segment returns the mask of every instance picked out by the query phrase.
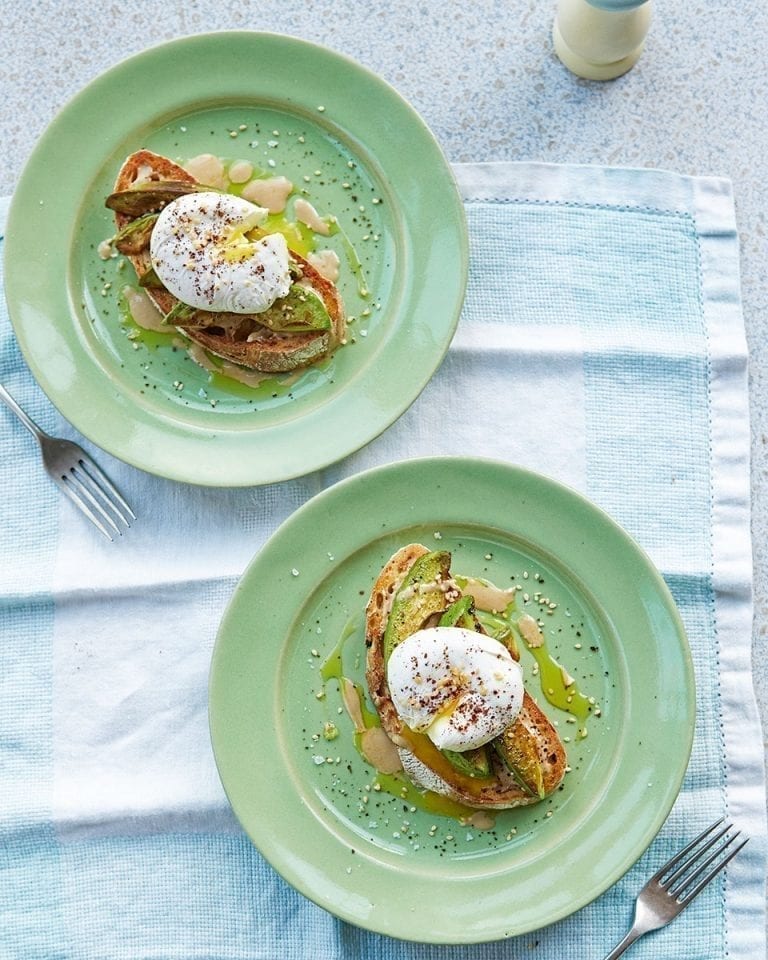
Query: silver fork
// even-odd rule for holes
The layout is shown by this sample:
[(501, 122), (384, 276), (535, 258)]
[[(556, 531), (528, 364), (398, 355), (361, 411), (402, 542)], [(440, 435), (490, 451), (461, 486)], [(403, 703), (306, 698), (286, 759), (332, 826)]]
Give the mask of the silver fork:
[(128, 528), (136, 516), (114, 485), (84, 450), (74, 442), (50, 436), (31, 419), (0, 383), (0, 397), (35, 437), (39, 445), (44, 466), (49, 475), (66, 495), (110, 541), (114, 540), (113, 534), (122, 535), (121, 524)]
[(721, 818), (705, 830), (660, 869), (641, 890), (637, 898), (632, 926), (624, 938), (603, 960), (616, 960), (637, 939), (647, 933), (665, 926), (675, 919), (745, 845), (749, 838), (745, 837), (736, 847), (731, 846), (741, 834), (739, 830), (730, 834), (733, 827)]

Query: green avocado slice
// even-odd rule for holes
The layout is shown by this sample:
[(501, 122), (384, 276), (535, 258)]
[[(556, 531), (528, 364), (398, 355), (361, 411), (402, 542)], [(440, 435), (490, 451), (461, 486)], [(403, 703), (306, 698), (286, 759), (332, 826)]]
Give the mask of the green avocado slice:
[(460, 752), (443, 749), (441, 752), (458, 771), (473, 778), (488, 778), (490, 774), (490, 760), (486, 746), (482, 746), (475, 749)]
[(254, 319), (268, 329), (283, 333), (305, 332), (331, 329), (331, 319), (322, 300), (311, 288), (298, 284), (292, 284), (287, 295), (278, 299), (265, 311), (254, 315)]
[[(331, 319), (320, 297), (307, 287), (297, 284), (292, 284), (286, 297), (278, 298), (268, 309), (257, 314), (247, 314), (251, 319), (267, 329), (279, 333), (297, 333), (328, 330), (331, 326)], [(165, 317), (163, 322), (181, 327), (199, 327), (216, 326), (221, 320), (221, 316), (215, 312), (202, 310), (178, 302)]]
[(474, 606), (473, 598), (468, 595), (462, 597), (450, 605), (445, 611), (439, 622), (438, 626), (443, 627), (459, 627), (475, 631)]
[(481, 626), (485, 633), (497, 640), (505, 646), (516, 661), (519, 661), (520, 655), (514, 634), (508, 622), (497, 615), (482, 610), (477, 612), (476, 616)]
[(128, 189), (110, 194), (105, 201), (106, 206), (116, 212), (136, 217), (158, 210), (179, 197), (194, 193), (208, 192), (223, 193), (219, 189), (197, 183), (170, 180), (162, 181), (147, 180), (136, 184)]
[(443, 613), (447, 605), (445, 593), (439, 585), (450, 578), (451, 553), (444, 551), (434, 551), (423, 555), (413, 564), (396, 594), (388, 620), (383, 641), (384, 662), (388, 662), (394, 648), (406, 638), (419, 630), (430, 616)]
[(114, 238), (113, 243), (117, 250), (124, 254), (133, 255), (140, 253), (149, 246), (151, 234), (159, 215), (158, 213), (149, 213), (132, 220), (119, 231)]
[(139, 276), (138, 281), (140, 287), (147, 289), (165, 289), (164, 285), (155, 272), (154, 268), (150, 267), (149, 269)]
[(164, 316), (162, 323), (179, 326), (192, 326), (199, 325), (191, 321), (199, 314), (203, 314), (206, 316), (216, 316), (211, 314), (206, 314), (196, 308), (183, 303), (178, 300), (169, 313)]
[(492, 741), (492, 745), (506, 767), (521, 787), (532, 796), (543, 799), (545, 795), (543, 783), (543, 770), (539, 757), (535, 738), (518, 718), (505, 729), (501, 735)]

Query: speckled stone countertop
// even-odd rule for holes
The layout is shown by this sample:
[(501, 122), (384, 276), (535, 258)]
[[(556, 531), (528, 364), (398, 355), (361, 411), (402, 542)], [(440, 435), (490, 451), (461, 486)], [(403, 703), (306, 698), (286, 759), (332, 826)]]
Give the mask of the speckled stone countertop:
[(87, 82), (131, 53), (177, 36), (226, 29), (254, 29), (296, 35), (348, 54), (385, 78), (419, 111), (452, 161), (532, 160), (660, 167), (684, 173), (725, 175), (734, 181), (742, 254), (744, 315), (751, 356), (753, 535), (755, 574), (754, 675), (761, 715), (768, 718), (768, 345), (768, 269), (766, 265), (765, 183), (768, 178), (768, 7), (757, 0), (657, 4), (645, 52), (639, 64), (622, 79), (604, 84), (576, 80), (556, 59), (549, 39), (556, 0), (476, 0), (471, 4), (392, 0), (386, 4), (353, 0), (286, 0), (274, 5), (206, 0), (102, 0), (98, 3), (63, 0), (33, 0), (20, 11), (18, 3), (0, 0), (3, 28), (0, 38), (0, 194), (10, 193), (35, 142), (55, 113)]

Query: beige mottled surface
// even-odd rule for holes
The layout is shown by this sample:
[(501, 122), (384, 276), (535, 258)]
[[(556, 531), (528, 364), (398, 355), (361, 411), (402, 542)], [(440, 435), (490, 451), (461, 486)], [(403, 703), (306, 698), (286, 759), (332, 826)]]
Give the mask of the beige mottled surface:
[(764, 200), (768, 158), (768, 8), (757, 0), (658, 3), (646, 51), (638, 66), (624, 78), (604, 85), (574, 79), (553, 56), (549, 37), (555, 2), (479, 0), (470, 4), (393, 0), (386, 4), (346, 0), (287, 0), (275, 5), (184, 0), (77, 3), (43, 0), (23, 6), (0, 0), (0, 88), (2, 95), (0, 138), (0, 193), (10, 193), (40, 133), (65, 102), (92, 78), (131, 53), (175, 36), (224, 29), (252, 29), (291, 34), (324, 44), (355, 58), (390, 81), (422, 114), (452, 161), (520, 159), (662, 167), (684, 173), (726, 175), (734, 181), (742, 248), (744, 310), (751, 355), (751, 406), (753, 445), (753, 527), (756, 593), (754, 639), (755, 678), (763, 718), (768, 714), (768, 357), (764, 343), (768, 314), (768, 278)]

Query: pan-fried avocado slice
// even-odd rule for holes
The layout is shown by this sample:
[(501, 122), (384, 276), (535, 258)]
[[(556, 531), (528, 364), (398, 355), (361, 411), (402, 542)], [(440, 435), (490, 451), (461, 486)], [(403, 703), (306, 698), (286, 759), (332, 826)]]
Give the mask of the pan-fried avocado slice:
[[(278, 298), (270, 307), (258, 314), (250, 315), (253, 321), (269, 330), (279, 333), (297, 333), (328, 330), (331, 326), (331, 319), (321, 298), (311, 290), (301, 284), (293, 284), (285, 297)], [(163, 322), (181, 327), (202, 327), (215, 326), (221, 323), (222, 314), (198, 309), (178, 302), (165, 318)]]
[(460, 752), (448, 750), (441, 751), (457, 771), (474, 778), (487, 778), (491, 775), (489, 755), (485, 745), (475, 749)]
[(161, 209), (169, 203), (181, 196), (194, 193), (207, 192), (222, 193), (219, 189), (196, 183), (170, 180), (162, 181), (147, 180), (138, 183), (128, 189), (110, 194), (105, 201), (106, 206), (116, 212), (136, 217)]
[(165, 289), (164, 285), (157, 275), (154, 268), (150, 268), (138, 277), (139, 287), (147, 289)]
[(543, 799), (545, 795), (543, 783), (543, 770), (538, 754), (536, 739), (519, 719), (508, 726), (502, 734), (492, 741), (493, 746), (507, 768), (521, 787), (533, 796)]
[(287, 295), (278, 299), (266, 310), (254, 316), (260, 324), (268, 329), (283, 333), (300, 332), (331, 329), (331, 321), (322, 299), (312, 290), (300, 284), (292, 284)]
[(123, 227), (114, 238), (113, 243), (117, 250), (124, 254), (133, 255), (140, 253), (149, 246), (151, 234), (159, 214), (151, 213), (136, 218)]
[(385, 664), (395, 647), (407, 637), (421, 629), (427, 619), (434, 614), (441, 614), (447, 607), (446, 594), (441, 584), (450, 579), (451, 554), (445, 551), (435, 551), (423, 555), (413, 564), (396, 594), (388, 620), (383, 642)]
[(450, 605), (445, 611), (439, 622), (438, 626), (445, 627), (458, 627), (471, 630), (475, 630), (474, 607), (473, 597), (469, 596), (463, 596)]

